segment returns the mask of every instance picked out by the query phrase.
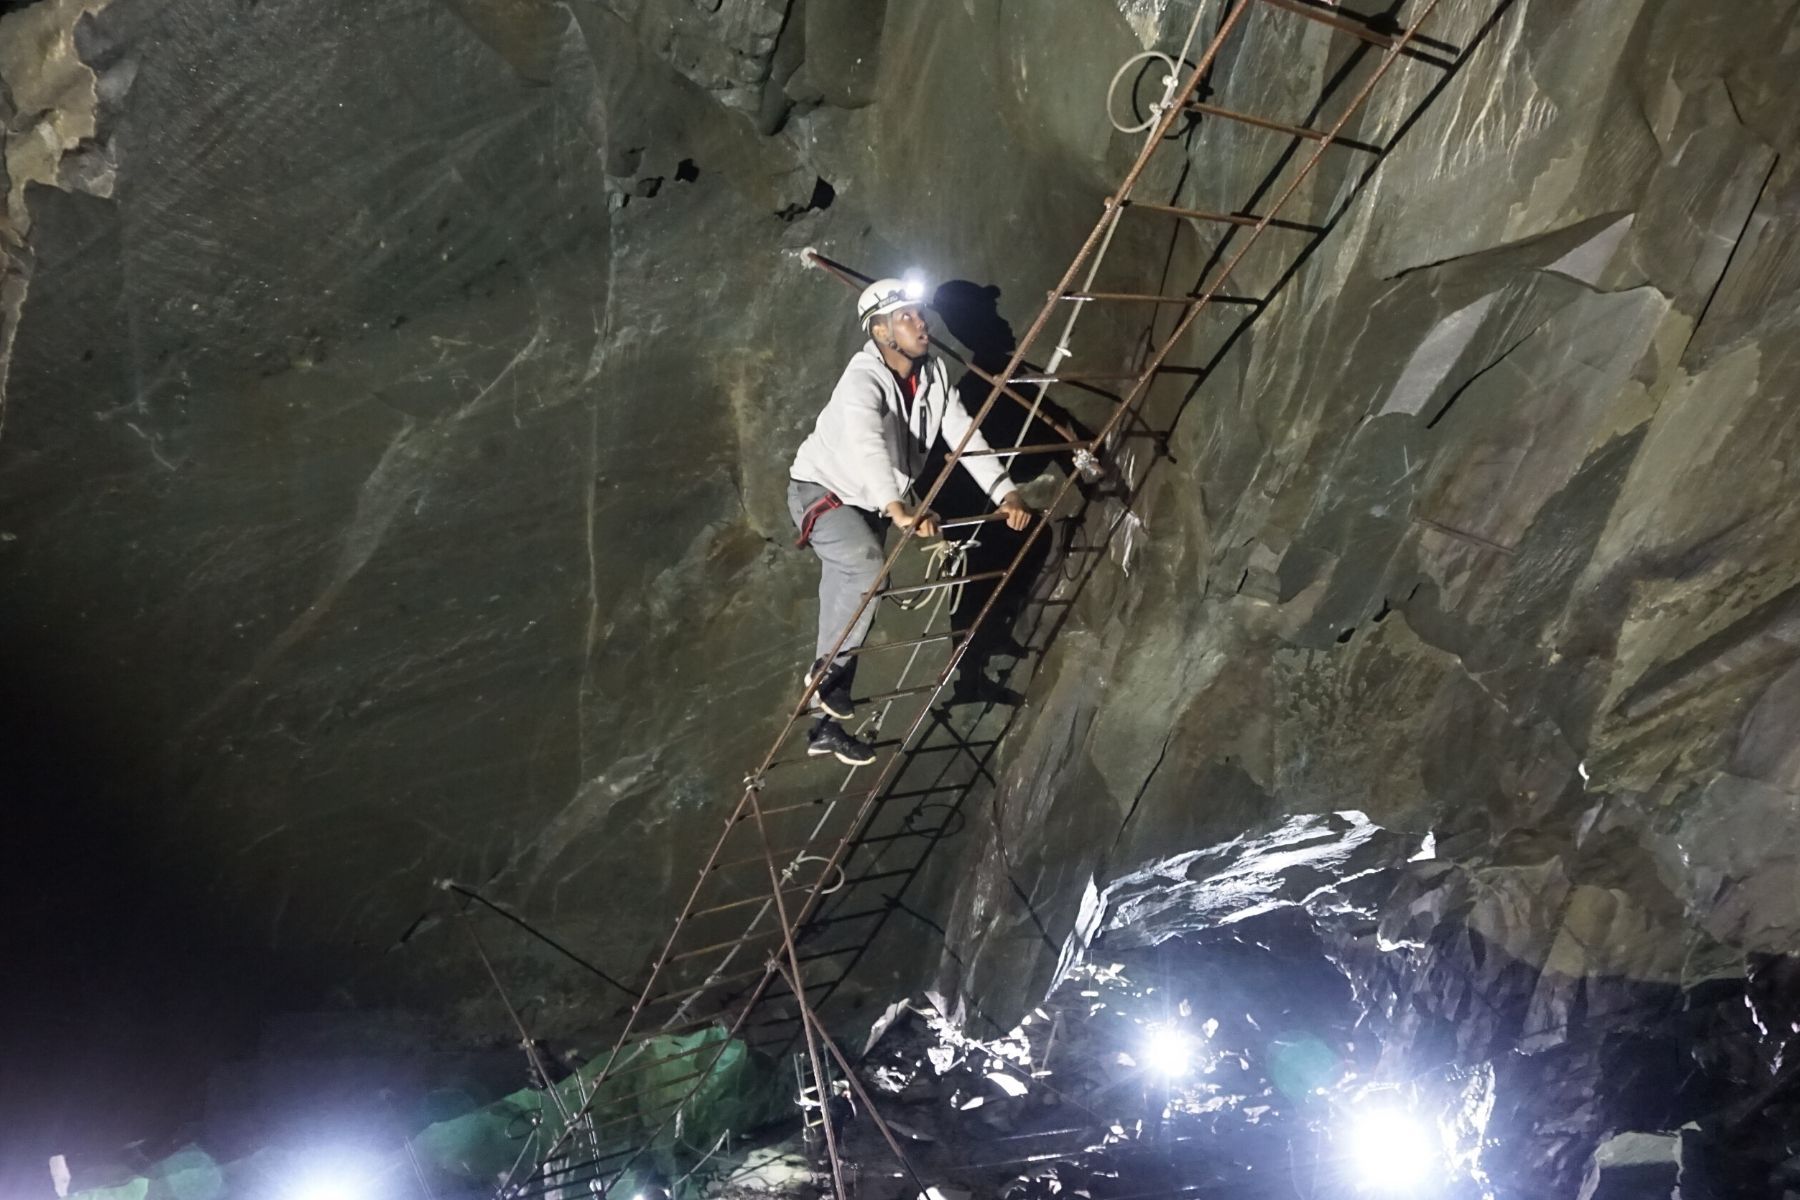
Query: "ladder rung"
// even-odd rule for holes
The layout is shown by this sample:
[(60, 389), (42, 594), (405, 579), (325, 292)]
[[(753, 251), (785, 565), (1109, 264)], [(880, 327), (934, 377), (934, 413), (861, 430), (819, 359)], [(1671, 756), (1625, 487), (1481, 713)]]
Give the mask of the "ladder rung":
[(1197, 101), (1190, 101), (1184, 106), (1188, 110), (1218, 117), (1303, 139), (1323, 143), (1329, 140), (1331, 144), (1373, 154), (1382, 154), (1381, 149), (1368, 143), (1342, 137), (1332, 138), (1324, 132), (1316, 129), (1281, 122)]
[[(1044, 375), (1014, 377), (1013, 382), (1034, 385), (1060, 384), (1087, 385), (1102, 383), (1135, 382), (1141, 378), (1144, 372), (1140, 373)], [(1172, 375), (1205, 376), (1204, 368), (1176, 367), (1163, 366), (1157, 369), (1157, 374)], [(1113, 395), (1102, 391), (1103, 395)], [(1089, 389), (1096, 392), (1100, 389)]]
[(841, 656), (854, 656), (882, 650), (909, 648), (946, 640), (954, 640), (964, 635), (967, 630), (953, 630), (946, 633), (936, 634), (913, 639), (864, 645), (848, 651), (840, 651)]
[(666, 961), (670, 963), (702, 956), (721, 950), (780, 935), (781, 929), (772, 929), (756, 932), (747, 932), (737, 937), (670, 956)]
[(829, 794), (770, 808), (762, 809), (762, 817), (767, 818), (807, 810), (815, 810), (840, 800), (853, 800), (867, 797), (869, 789), (867, 787)]
[(730, 976), (721, 977), (681, 991), (663, 993), (645, 1001), (644, 1007), (664, 1003), (668, 1001), (702, 993), (729, 983), (740, 982), (759, 977), (763, 974), (766, 968), (759, 966), (750, 970)]
[[(1335, 16), (1320, 9), (1296, 0), (1262, 0), (1265, 4), (1291, 13), (1346, 34), (1383, 49), (1392, 49), (1398, 39), (1374, 31), (1362, 23), (1345, 17)], [(1430, 54), (1415, 45), (1409, 44), (1402, 51), (1402, 55), (1445, 69), (1453, 69), (1455, 64)]]
[(684, 1022), (679, 1025), (661, 1027), (653, 1032), (643, 1035), (647, 1037), (662, 1036), (687, 1032), (691, 1030), (719, 1024), (723, 1021), (723, 1014), (714, 1014), (706, 1017)]
[(875, 593), (877, 598), (939, 590), (981, 580), (998, 578), (1006, 574), (1006, 570), (994, 570), (924, 584), (912, 585), (886, 589)]
[[(1253, 227), (1263, 223), (1265, 219), (1261, 216), (1253, 214), (1215, 212), (1134, 200), (1127, 200), (1125, 206), (1166, 214), (1174, 217), (1229, 224), (1245, 227)], [(1270, 227), (1322, 235), (1328, 231), (1324, 227), (1272, 217), (1266, 220)]]
[(970, 517), (954, 518), (938, 521), (939, 530), (969, 527), (1004, 519), (1003, 514), (995, 513), (989, 513), (982, 515)]
[[(770, 903), (770, 894), (759, 893), (749, 897), (712, 906), (691, 912), (687, 918), (691, 921), (701, 917), (755, 904)], [(783, 896), (811, 894), (812, 885), (782, 890)], [(781, 810), (766, 810), (764, 816), (772, 815), (773, 812), (812, 806), (813, 801), (806, 804), (786, 806)]]
[(691, 1048), (660, 1058), (653, 1058), (645, 1062), (635, 1062), (620, 1070), (604, 1074), (601, 1078), (601, 1082), (610, 1082), (633, 1075), (652, 1068), (691, 1057), (713, 1044), (706, 1042), (700, 1042)]
[(860, 702), (866, 704), (875, 704), (916, 695), (935, 693), (938, 689), (938, 685), (931, 684), (879, 693), (863, 698)]
[[(1100, 302), (1134, 302), (1190, 305), (1198, 302), (1201, 297), (1193, 295), (1171, 296), (1148, 293), (1066, 293), (1056, 298), (1060, 300), (1079, 303)], [(1260, 306), (1263, 302), (1254, 298), (1217, 294), (1210, 297), (1210, 302), (1218, 303)]]
[(771, 857), (778, 861), (786, 859), (791, 860), (791, 856), (803, 853), (811, 848), (810, 843), (794, 848), (774, 851), (770, 851), (768, 855), (760, 855), (716, 864), (709, 868), (709, 872), (718, 872), (737, 867), (754, 864), (764, 864), (767, 858)]
[(1030, 445), (1001, 449), (991, 449), (979, 451), (966, 451), (960, 457), (965, 459), (970, 458), (997, 457), (1016, 455), (1044, 453), (1054, 453), (1060, 451), (1082, 449), (1081, 445), (1073, 443), (1060, 442)]

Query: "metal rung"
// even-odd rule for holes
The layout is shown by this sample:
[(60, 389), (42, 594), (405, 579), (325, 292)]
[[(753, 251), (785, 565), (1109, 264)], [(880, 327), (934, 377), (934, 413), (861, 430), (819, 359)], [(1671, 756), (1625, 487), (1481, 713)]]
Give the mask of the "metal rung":
[[(1198, 303), (1202, 297), (1195, 295), (1169, 296), (1149, 293), (1083, 293), (1065, 293), (1057, 298), (1064, 301), (1079, 303), (1106, 302), (1131, 302), (1190, 305)], [(1263, 301), (1250, 297), (1216, 294), (1209, 298), (1210, 302), (1217, 303), (1261, 306)]]
[(874, 694), (863, 698), (859, 703), (868, 704), (875, 704), (916, 695), (935, 693), (940, 685), (931, 684)]
[(739, 859), (714, 865), (708, 869), (710, 873), (753, 864), (766, 864), (769, 858), (779, 861), (790, 860), (792, 856), (807, 852), (812, 847), (811, 842), (795, 848), (772, 851), (768, 854)]
[(995, 570), (927, 583), (886, 589), (875, 593), (876, 598), (880, 598), (938, 590), (977, 581), (1000, 578), (1006, 574), (1006, 570)]
[[(621, 1100), (638, 1099), (654, 1091), (659, 1091), (674, 1085), (705, 1077), (720, 1069), (719, 1065), (716, 1061), (699, 1070), (665, 1081), (660, 1081), (651, 1088), (646, 1088), (616, 1099)], [(596, 1131), (624, 1122), (629, 1122), (637, 1119), (638, 1114), (628, 1114), (608, 1121), (596, 1123), (592, 1128)], [(687, 1101), (685, 1096), (672, 1103), (671, 1107), (678, 1107)], [(717, 1049), (720, 1043), (707, 1043), (706, 1048)]]
[[(800, 811), (814, 810), (842, 799), (849, 799), (866, 795), (867, 788), (849, 792), (841, 792), (783, 805), (761, 809), (761, 816), (765, 819)], [(747, 816), (738, 819), (746, 820), (751, 818)]]
[(738, 982), (762, 976), (766, 971), (765, 967), (759, 966), (753, 969), (730, 976), (721, 977), (681, 991), (665, 993), (645, 1001), (643, 1007), (647, 1007), (687, 996), (696, 995), (729, 983)]
[(645, 1036), (650, 1037), (682, 1033), (707, 1026), (718, 1024), (723, 1020), (723, 1014), (717, 1013), (710, 1016), (684, 1022), (680, 1025), (664, 1026)]
[[(1383, 49), (1391, 50), (1398, 39), (1374, 31), (1361, 22), (1331, 14), (1295, 0), (1261, 0), (1271, 7), (1286, 11), (1346, 34)], [(1410, 43), (1400, 52), (1405, 56), (1445, 69), (1453, 69), (1456, 64), (1430, 54)]]
[(1371, 144), (1343, 137), (1333, 137), (1320, 130), (1281, 122), (1197, 101), (1190, 101), (1184, 106), (1188, 110), (1221, 118), (1311, 141), (1336, 145), (1377, 155), (1384, 153), (1381, 149)]
[(1277, 218), (1266, 218), (1253, 214), (1215, 212), (1134, 200), (1127, 200), (1125, 206), (1166, 214), (1175, 217), (1246, 227), (1252, 227), (1266, 223), (1270, 227), (1309, 233), (1320, 236), (1328, 232), (1325, 227)]
[[(1144, 373), (1139, 373), (1054, 375), (1016, 376), (1014, 382), (1038, 385), (1059, 384), (1083, 385), (1101, 383), (1134, 382), (1142, 378)], [(1184, 375), (1201, 377), (1207, 374), (1203, 368), (1176, 367), (1163, 366), (1157, 369), (1156, 374), (1167, 375)]]
[[(702, 1050), (708, 1048), (713, 1043), (701, 1042), (691, 1049), (647, 1062), (638, 1062), (618, 1071), (604, 1074), (597, 1078), (597, 1082), (609, 1082), (636, 1074), (660, 1065), (690, 1057)], [(640, 1042), (641, 1046), (648, 1042)]]
[(990, 449), (982, 451), (965, 451), (960, 457), (964, 459), (1043, 453), (1051, 453), (1068, 450), (1080, 450), (1084, 444), (1060, 442), (1029, 445), (1003, 449)]
[(665, 960), (670, 963), (702, 956), (713, 952), (780, 935), (782, 930), (772, 929), (759, 932), (748, 932), (738, 937), (674, 955)]
[(953, 630), (946, 633), (930, 635), (913, 639), (865, 645), (848, 651), (840, 651), (841, 656), (849, 657), (882, 650), (908, 648), (948, 640), (954, 640), (965, 635), (967, 630)]
[(970, 527), (1004, 519), (1004, 514), (991, 513), (978, 516), (948, 519), (937, 522), (939, 530), (948, 529)]
[[(750, 897), (716, 905), (691, 912), (688, 919), (692, 921), (701, 917), (755, 904), (769, 903), (771, 898), (767, 893), (759, 893)], [(814, 885), (810, 884), (802, 887), (783, 889), (782, 895), (805, 895), (810, 894)], [(770, 812), (765, 812), (765, 816), (770, 815)]]

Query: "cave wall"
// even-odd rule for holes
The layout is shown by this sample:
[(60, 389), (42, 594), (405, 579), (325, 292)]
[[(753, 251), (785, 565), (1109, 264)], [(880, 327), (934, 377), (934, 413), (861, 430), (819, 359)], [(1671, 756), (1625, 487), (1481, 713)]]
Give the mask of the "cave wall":
[[(7, 927), (8, 952), (35, 970), (8, 978), (6, 1004), (38, 1029), (22, 1080), (68, 1076), (70, 1045), (92, 1078), (112, 1080), (148, 1052), (175, 1103), (45, 1108), (22, 1087), (22, 1146), (113, 1146), (188, 1119), (213, 1061), (255, 1053), (268, 1012), (404, 1007), (485, 1045), (512, 1039), (440, 880), (463, 881), (538, 922), (618, 976), (632, 979), (669, 920), (811, 642), (813, 565), (793, 547), (782, 500), (785, 465), (856, 339), (847, 292), (794, 257), (808, 243), (875, 272), (911, 267), (997, 289), (1004, 316), (1022, 322), (1061, 264), (1020, 247), (1071, 245), (1131, 151), (1113, 138), (1098, 100), (1115, 62), (1142, 44), (1121, 13), (1102, 4), (1045, 23), (1015, 5), (716, 4), (423, 0), (380, 7), (276, 0), (54, 0), (0, 16), (8, 169), (0, 485), (6, 784), (20, 810), (24, 869), (7, 880), (32, 917)], [(523, 937), (499, 935), (489, 948), (543, 1031), (591, 1030), (611, 1020), (618, 997)], [(92, 980), (66, 1006), (43, 1005), (38, 978)]]
[[(906, 267), (999, 288), (999, 316), (1022, 330), (1131, 157), (1101, 103), (1116, 65), (1144, 47), (1174, 48), (1194, 11), (1186, 4), (850, 3), (450, 0), (385, 5), (57, 0), (0, 19), (66, 49), (43, 60), (4, 56), (9, 201), (0, 348), (11, 338), (0, 453), (6, 708), (47, 810), (33, 844), (111, 847), (97, 906), (291, 972), (274, 1004), (410, 1005), (497, 1030), (502, 1020), (436, 881), (477, 885), (629, 977), (674, 909), (810, 641), (812, 563), (791, 549), (782, 498), (784, 464), (855, 340), (844, 291), (794, 258), (809, 243), (872, 271)], [(925, 908), (949, 930), (937, 991), (1003, 1013), (1045, 987), (1086, 897), (1148, 861), (1346, 807), (1497, 880), (1554, 870), (1572, 886), (1526, 893), (1524, 958), (1590, 954), (1569, 895), (1605, 895), (1638, 916), (1603, 969), (1680, 982), (1741, 971), (1744, 955), (1792, 943), (1797, 827), (1794, 418), (1796, 4), (1778, 0), (1728, 14), (1698, 0), (1444, 0), (1434, 31), (1474, 54), (1437, 94), (1438, 68), (1408, 62), (1349, 133), (1397, 146), (1376, 173), (1335, 154), (1298, 193), (1291, 214), (1335, 230), (1289, 277), (1300, 242), (1274, 234), (1242, 267), (1243, 289), (1281, 289), (1199, 388), (1163, 383), (1147, 411), (1168, 440), (1114, 448), (1132, 502), (1099, 499), (1083, 536), (1102, 550), (1008, 735), (991, 810), (932, 863)], [(1259, 11), (1215, 79), (1221, 103), (1327, 116), (1371, 64), (1323, 31)], [(1149, 176), (1149, 191), (1204, 208), (1265, 199), (1295, 167), (1262, 134), (1205, 122)], [(592, 986), (522, 940), (494, 947), (548, 1029), (602, 1021)], [(1134, 223), (1110, 259), (1120, 278), (1197, 276), (1212, 243)], [(1096, 317), (1083, 326), (1093, 370), (1126, 360), (1142, 328)], [(68, 885), (51, 859), (20, 886), (51, 905)], [(909, 942), (886, 965), (901, 980), (939, 950)], [(1229, 328), (1206, 324), (1186, 362), (1205, 363)], [(33, 948), (49, 964), (75, 953), (48, 935)]]

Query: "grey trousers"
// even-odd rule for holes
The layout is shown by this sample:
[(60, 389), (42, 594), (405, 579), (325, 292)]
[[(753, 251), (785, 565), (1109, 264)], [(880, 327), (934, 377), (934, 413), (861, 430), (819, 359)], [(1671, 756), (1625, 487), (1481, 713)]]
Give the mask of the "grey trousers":
[[(815, 657), (825, 656), (879, 574), (885, 558), (883, 517), (847, 504), (820, 515), (815, 522), (809, 545), (822, 564), (819, 592), (819, 624)], [(787, 507), (798, 531), (807, 509), (827, 494), (827, 489), (817, 484), (790, 480)], [(838, 662), (855, 662), (843, 654), (864, 644), (878, 604), (869, 604), (840, 648)]]

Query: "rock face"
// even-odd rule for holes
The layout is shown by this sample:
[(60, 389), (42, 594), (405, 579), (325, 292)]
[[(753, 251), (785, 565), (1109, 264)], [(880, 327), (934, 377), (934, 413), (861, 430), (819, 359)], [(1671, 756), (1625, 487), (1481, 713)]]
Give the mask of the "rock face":
[[(239, 1051), (269, 1010), (399, 1005), (492, 1041), (512, 1038), (438, 880), (478, 886), (629, 982), (679, 900), (810, 645), (812, 563), (789, 547), (783, 468), (855, 340), (843, 291), (793, 257), (807, 243), (876, 272), (915, 265), (995, 302), (991, 328), (1023, 330), (1136, 149), (1106, 123), (1107, 79), (1144, 46), (1177, 51), (1191, 3), (879, 5), (868, 0), (325, 0), (47, 0), (0, 17), (7, 204), (0, 226), (0, 556), (7, 784), (24, 812), (21, 957), (54, 979), (107, 962), (103, 995), (150, 976), (167, 1012), (110, 1049), (217, 1041), (193, 1002), (222, 974)], [(945, 939), (895, 932), (866, 990), (931, 985), (950, 1010), (1017, 1015), (1114, 913), (1187, 912), (1195, 929), (1285, 906), (1308, 912), (1390, 1044), (1468, 1062), (1556, 1064), (1575, 1031), (1568, 1110), (1621, 1060), (1607, 1030), (1692, 1007), (1732, 1027), (1666, 1032), (1671, 1054), (1714, 1055), (1711, 1137), (1751, 1139), (1796, 1105), (1783, 989), (1800, 920), (1800, 485), (1800, 344), (1799, 3), (1773, 0), (1728, 13), (1703, 0), (1443, 0), (1432, 30), (1456, 70), (1410, 61), (1346, 133), (1394, 149), (1381, 161), (1335, 152), (1286, 212), (1330, 236), (1277, 231), (1244, 263), (1233, 289), (1274, 298), (1245, 334), (1205, 325), (1176, 361), (1210, 371), (1160, 383), (1080, 532), (1062, 540), (1063, 616), (1023, 620), (1013, 634), (1035, 650), (979, 816), (935, 852), (912, 904)], [(1328, 120), (1372, 61), (1326, 30), (1259, 5), (1213, 78), (1216, 103)], [(1265, 133), (1204, 120), (1149, 183), (1170, 204), (1231, 210), (1266, 203), (1292, 161)], [(523, 938), (492, 946), (543, 1030), (591, 1033), (619, 1000)], [(1132, 223), (1108, 270), (1185, 287), (1217, 265), (1215, 235)], [(1603, 1135), (1598, 1108), (1510, 1186), (1577, 1185)], [(1127, 361), (1145, 330), (1124, 318), (1085, 325), (1084, 370)], [(67, 1039), (118, 1010), (96, 999), (49, 1022)], [(1501, 1109), (1543, 1080), (1526, 1070), (1493, 1094)]]

